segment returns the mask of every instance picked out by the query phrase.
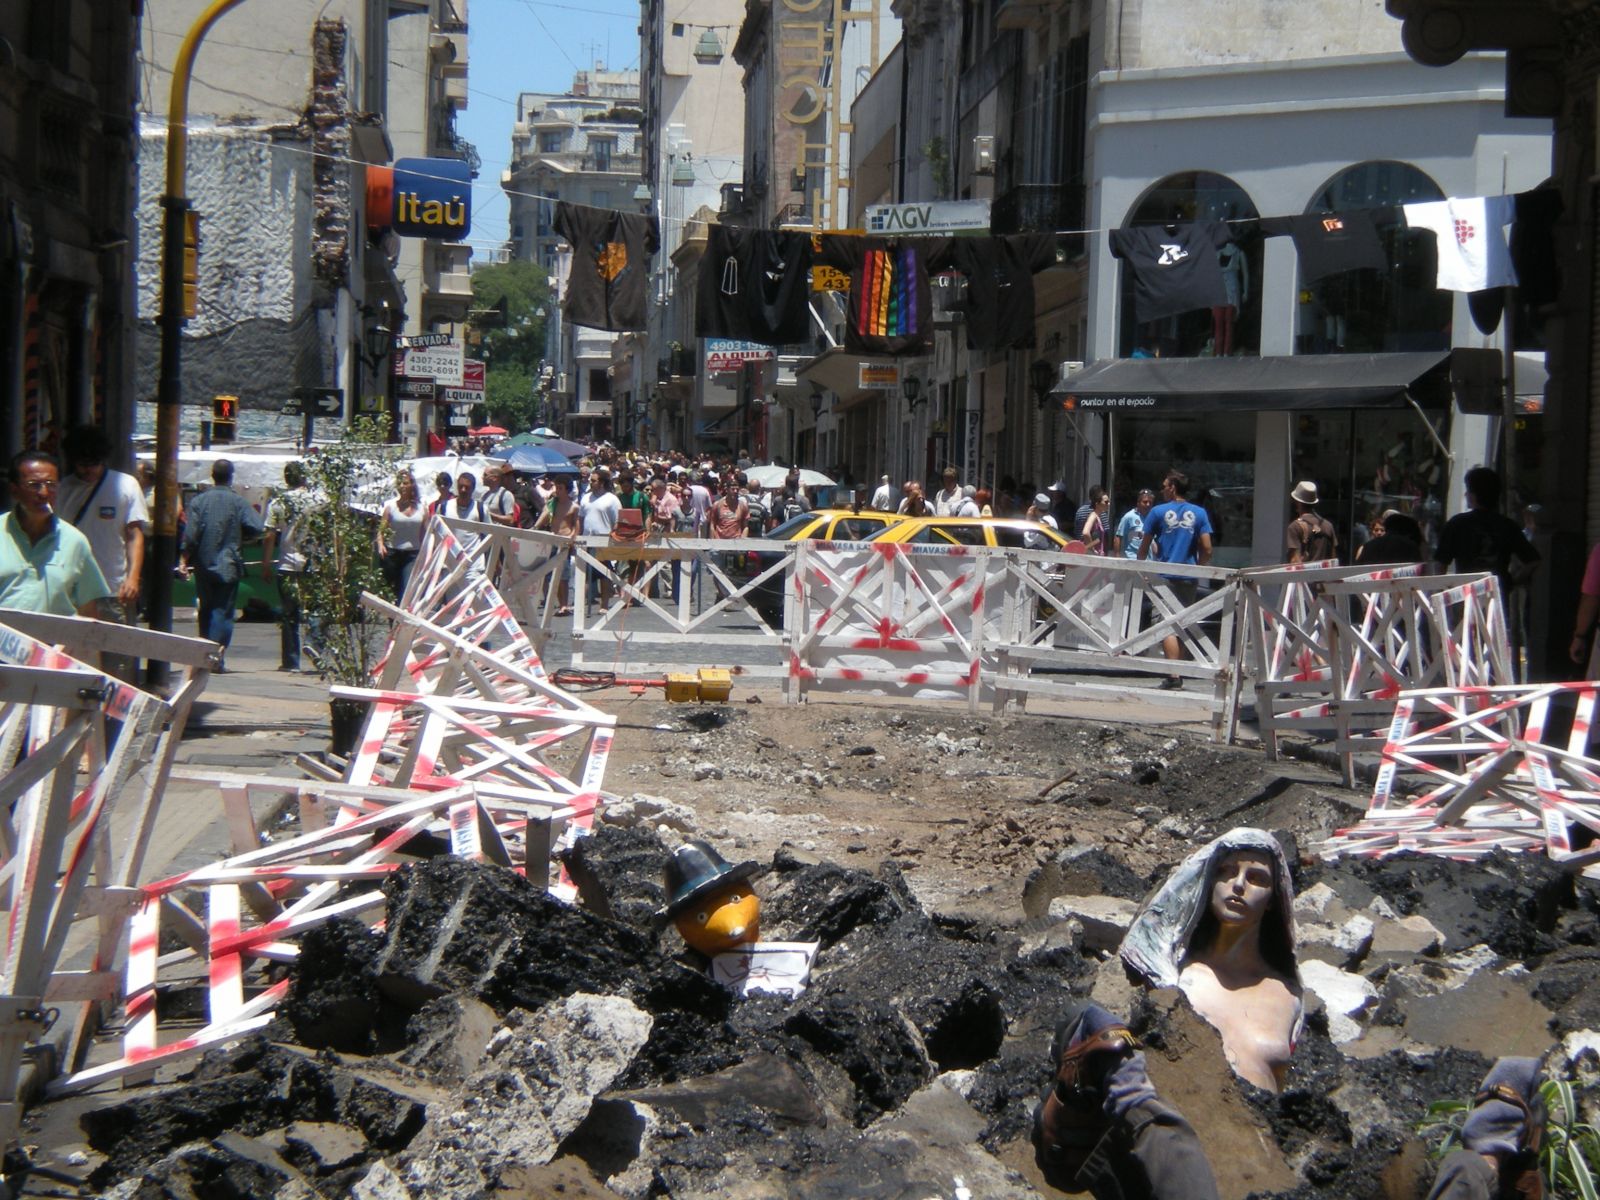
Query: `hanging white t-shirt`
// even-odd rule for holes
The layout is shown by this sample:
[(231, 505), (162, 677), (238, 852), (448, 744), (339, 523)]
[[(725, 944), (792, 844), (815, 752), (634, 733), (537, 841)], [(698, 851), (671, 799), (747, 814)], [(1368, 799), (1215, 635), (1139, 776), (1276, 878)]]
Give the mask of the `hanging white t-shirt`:
[(1451, 198), (1439, 201), (1403, 205), (1407, 226), (1432, 230), (1436, 236), (1438, 265), (1436, 286), (1442, 290), (1471, 292), (1517, 284), (1504, 229), (1514, 218), (1514, 196)]

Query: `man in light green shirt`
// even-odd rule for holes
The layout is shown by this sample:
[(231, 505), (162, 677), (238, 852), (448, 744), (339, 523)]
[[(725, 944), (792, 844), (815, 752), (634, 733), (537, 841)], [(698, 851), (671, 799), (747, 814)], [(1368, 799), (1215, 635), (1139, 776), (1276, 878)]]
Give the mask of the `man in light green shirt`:
[(65, 615), (97, 616), (99, 600), (112, 595), (86, 537), (55, 513), (54, 506), (61, 472), (55, 459), (41, 451), (24, 451), (13, 459), (8, 474), (13, 507), (0, 518), (0, 607)]

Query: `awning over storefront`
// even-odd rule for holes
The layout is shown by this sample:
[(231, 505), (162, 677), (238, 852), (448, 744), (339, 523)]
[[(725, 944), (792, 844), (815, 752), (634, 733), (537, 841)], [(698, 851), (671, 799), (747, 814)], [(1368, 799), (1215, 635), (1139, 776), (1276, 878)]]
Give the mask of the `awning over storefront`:
[(1068, 411), (1109, 412), (1294, 410), (1399, 407), (1412, 402), (1429, 407), (1444, 406), (1450, 397), (1450, 351), (1396, 353), (1209, 358), (1140, 358), (1100, 360), (1059, 383), (1052, 393)]
[(860, 387), (860, 369), (863, 365), (893, 369), (896, 365), (895, 358), (882, 356), (864, 356), (849, 352), (842, 347), (832, 347), (795, 368), (795, 376), (797, 380), (816, 385), (833, 392), (844, 402), (858, 400), (868, 396), (883, 394), (881, 390)]

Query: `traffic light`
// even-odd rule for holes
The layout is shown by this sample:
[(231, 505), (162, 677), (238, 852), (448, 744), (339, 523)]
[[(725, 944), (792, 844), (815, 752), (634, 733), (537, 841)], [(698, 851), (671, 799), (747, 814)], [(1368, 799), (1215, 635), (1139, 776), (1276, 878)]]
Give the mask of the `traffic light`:
[(184, 212), (183, 281), (183, 297), (182, 310), (184, 318), (192, 318), (197, 315), (198, 299), (198, 263), (199, 213), (191, 209)]
[(236, 439), (238, 407), (238, 397), (234, 395), (218, 394), (213, 398), (212, 443), (233, 443)]

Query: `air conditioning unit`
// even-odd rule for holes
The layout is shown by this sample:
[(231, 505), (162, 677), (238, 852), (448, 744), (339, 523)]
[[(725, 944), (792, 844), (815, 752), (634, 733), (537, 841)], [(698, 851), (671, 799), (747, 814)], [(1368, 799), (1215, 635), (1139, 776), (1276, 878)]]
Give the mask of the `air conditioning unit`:
[(1059, 380), (1061, 384), (1066, 384), (1072, 376), (1083, 370), (1085, 365), (1084, 361), (1064, 361), (1060, 363)]
[(977, 135), (972, 138), (973, 175), (988, 176), (994, 174), (994, 144), (995, 140), (993, 135)]

